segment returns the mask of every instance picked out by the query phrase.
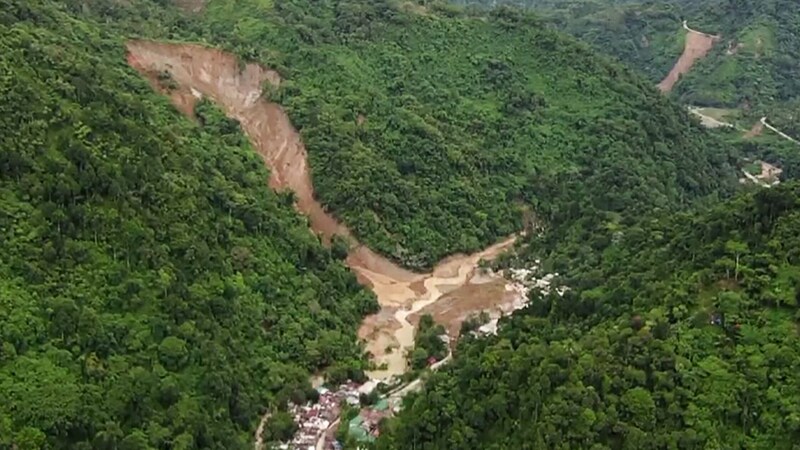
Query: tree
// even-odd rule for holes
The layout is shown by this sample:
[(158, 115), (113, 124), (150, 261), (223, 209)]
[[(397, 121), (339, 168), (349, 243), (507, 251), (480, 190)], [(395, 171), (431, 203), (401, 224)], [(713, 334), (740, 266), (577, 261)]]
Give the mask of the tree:
[(176, 370), (182, 367), (186, 361), (188, 350), (185, 341), (174, 336), (168, 336), (163, 340), (159, 346), (159, 353), (161, 361), (166, 367), (172, 370)]
[(297, 430), (297, 426), (294, 421), (293, 417), (288, 413), (284, 411), (278, 411), (270, 417), (264, 430), (263, 438), (265, 442), (277, 442), (290, 441)]
[(732, 240), (728, 240), (725, 244), (725, 248), (726, 252), (734, 257), (735, 265), (734, 278), (738, 281), (739, 277), (740, 257), (748, 251), (747, 244), (742, 242)]
[(650, 392), (641, 387), (637, 387), (627, 391), (622, 398), (622, 404), (627, 414), (628, 420), (637, 427), (643, 430), (651, 430), (655, 423), (655, 404), (651, 396)]

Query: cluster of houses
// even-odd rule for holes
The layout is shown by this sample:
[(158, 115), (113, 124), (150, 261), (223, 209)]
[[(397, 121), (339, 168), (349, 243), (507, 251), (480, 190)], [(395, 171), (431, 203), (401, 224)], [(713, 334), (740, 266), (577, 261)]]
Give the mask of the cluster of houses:
[[(340, 385), (335, 391), (322, 387), (317, 388), (320, 397), (316, 403), (302, 405), (290, 404), (289, 409), (299, 429), (291, 442), (282, 444), (280, 448), (286, 450), (314, 450), (318, 448), (326, 450), (340, 450), (341, 446), (334, 437), (342, 410), (342, 405), (359, 406), (361, 394), (367, 395), (377, 388), (379, 381), (371, 380), (363, 384), (352, 382)], [(386, 418), (390, 417), (399, 410), (401, 396), (390, 395), (374, 404), (361, 409), (359, 414), (348, 422), (349, 434), (359, 442), (372, 442), (380, 435), (380, 423)], [(557, 294), (563, 295), (567, 288), (563, 286), (553, 288), (552, 283), (559, 274), (548, 274), (540, 278), (533, 277), (534, 270), (521, 269), (511, 270), (512, 282), (506, 288), (515, 292), (514, 301), (503, 314), (509, 313), (527, 306), (529, 289), (539, 289), (546, 294), (554, 289)], [(494, 318), (477, 329), (476, 334), (496, 334), (497, 330), (498, 318)], [(445, 362), (433, 359), (429, 361), (432, 368)]]
[(389, 400), (385, 399), (381, 399), (376, 404), (362, 409), (359, 414), (350, 421), (348, 425), (348, 433), (360, 442), (373, 442), (380, 434), (380, 424), (383, 419), (391, 417), (397, 409), (390, 406)]
[[(351, 382), (339, 386), (338, 390), (334, 391), (323, 387), (318, 388), (319, 398), (316, 403), (308, 403), (304, 405), (289, 404), (289, 411), (293, 417), (298, 429), (291, 441), (280, 446), (284, 450), (314, 450), (323, 439), (324, 435), (328, 432), (334, 433), (333, 426), (338, 420), (341, 413), (342, 404), (358, 405), (361, 385)], [(324, 448), (335, 448), (333, 439), (324, 439)]]
[[(360, 395), (371, 393), (377, 386), (379, 382), (375, 379), (362, 384), (350, 382), (341, 385), (334, 391), (324, 387), (316, 388), (319, 395), (318, 402), (301, 405), (289, 403), (289, 411), (293, 417), (298, 429), (291, 441), (280, 445), (280, 450), (314, 450), (318, 448), (326, 450), (340, 450), (341, 446), (334, 437), (342, 410), (344, 404), (356, 407), (360, 404)], [(359, 415), (349, 423), (350, 434), (360, 441), (370, 441), (379, 435), (378, 423), (385, 417), (390, 417), (397, 408), (390, 408), (388, 400), (382, 399), (374, 405), (362, 409)]]
[[(529, 304), (529, 293), (531, 289), (536, 289), (547, 295), (554, 289), (559, 296), (563, 296), (568, 289), (566, 286), (560, 286), (553, 288), (552, 282), (558, 277), (558, 273), (547, 274), (539, 278), (534, 277), (535, 270), (525, 269), (510, 269), (511, 280), (514, 281), (506, 285), (506, 290), (514, 294), (514, 301), (509, 304), (503, 309), (502, 314), (507, 315), (524, 308)], [(481, 325), (473, 334), (478, 335), (493, 335), (497, 334), (498, 328), (499, 316), (494, 316), (487, 322)], [(537, 260), (536, 264), (537, 268), (541, 261)]]

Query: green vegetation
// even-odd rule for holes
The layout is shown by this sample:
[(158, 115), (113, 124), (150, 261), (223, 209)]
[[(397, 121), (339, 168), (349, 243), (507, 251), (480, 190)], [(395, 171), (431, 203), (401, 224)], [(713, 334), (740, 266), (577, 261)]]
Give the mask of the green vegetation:
[(414, 342), (414, 349), (409, 353), (410, 366), (415, 370), (420, 370), (428, 366), (428, 362), (431, 357), (438, 362), (447, 356), (448, 350), (446, 343), (442, 340), (442, 336), (446, 336), (446, 329), (440, 324), (436, 324), (432, 316), (428, 314), (422, 315), (415, 331)]
[(760, 162), (752, 162), (745, 165), (744, 170), (749, 173), (753, 175), (759, 175), (762, 171), (762, 167)]
[(263, 409), (282, 404), (294, 389), (306, 386), (309, 373), (333, 364), (332, 376), (358, 376), (364, 367), (354, 331), (362, 316), (378, 307), (371, 294), (358, 286), (354, 276), (307, 231), (307, 222), (292, 210), (290, 196), (272, 194), (265, 186), (268, 173), (234, 124), (208, 103), (198, 106), (202, 127), (183, 119), (126, 64), (122, 40), (94, 23), (75, 19), (47, 1), (0, 1), (0, 143), (0, 399), (0, 448), (19, 449), (251, 448), (254, 427)]
[(738, 117), (739, 111), (735, 109), (706, 107), (707, 108), (699, 108), (699, 112), (704, 115), (711, 117), (719, 121), (726, 122), (730, 122), (736, 120)]
[[(264, 94), (285, 106), (308, 148), (316, 193), (320, 200), (352, 229), (362, 242), (412, 268), (425, 269), (448, 254), (473, 251), (523, 228), (523, 215), (539, 215), (539, 220), (568, 228), (575, 217), (645, 211), (688, 204), (698, 198), (730, 192), (736, 184), (729, 151), (715, 138), (689, 124), (686, 112), (661, 96), (647, 82), (614, 63), (596, 56), (589, 48), (549, 29), (543, 21), (524, 13), (503, 9), (488, 14), (467, 12), (438, 2), (416, 7), (385, 0), (372, 2), (338, 0), (311, 4), (305, 0), (257, 1), (210, 0), (203, 13), (164, 21), (175, 26), (150, 26), (158, 7), (143, 0), (127, 7), (133, 18), (117, 26), (133, 34), (150, 29), (148, 36), (212, 42), (280, 71), (285, 80), (279, 89), (266, 89)], [(88, 10), (104, 20), (116, 19), (96, 6)]]
[[(741, 140), (737, 139), (731, 144), (739, 147), (738, 152), (756, 159), (760, 159), (772, 164), (776, 164), (783, 169), (782, 179), (798, 179), (800, 175), (800, 145), (794, 142), (789, 141), (770, 130), (764, 129), (760, 135), (754, 138)], [(791, 136), (800, 137), (800, 117), (797, 113), (800, 101), (790, 103), (774, 109), (775, 116), (768, 117), (770, 123)]]
[(683, 32), (681, 21), (685, 18), (693, 29), (723, 36), (705, 60), (700, 61), (676, 86), (676, 93), (684, 103), (711, 106), (741, 107), (769, 110), (776, 105), (797, 100), (800, 95), (800, 60), (796, 56), (800, 51), (800, 6), (795, 0), (715, 0), (698, 2), (689, 0), (646, 1), (590, 0), (525, 0), (498, 2), (486, 0), (457, 0), (457, 3), (480, 5), (511, 4), (535, 9), (557, 27), (591, 43), (599, 50), (613, 55), (644, 73), (655, 83), (665, 76), (683, 49)]
[(401, 415), (384, 432), (377, 447), (383, 449), (505, 449), (509, 448), (590, 449), (794, 449), (800, 440), (800, 345), (798, 338), (800, 307), (800, 185), (795, 183), (742, 196), (707, 212), (648, 219), (639, 226), (626, 229), (604, 248), (601, 263), (569, 271), (562, 281), (573, 288), (562, 297), (533, 295), (530, 307), (507, 320), (498, 337), (461, 340), (454, 362), (431, 376), (423, 392), (407, 399)]
[[(211, 0), (201, 14), (181, 15), (164, 0), (49, 0), (0, 0), (0, 120), (3, 131), (0, 163), (0, 448), (116, 449), (250, 448), (258, 417), (268, 409), (275, 413), (265, 432), (268, 440), (286, 438), (294, 428), (282, 405), (308, 398), (308, 374), (323, 371), (331, 382), (361, 378), (366, 366), (355, 338), (356, 324), (378, 306), (341, 262), (347, 251), (342, 240), (326, 250), (293, 210), (291, 194), (275, 194), (265, 186), (268, 174), (235, 123), (206, 101), (198, 104), (196, 123), (182, 117), (125, 63), (124, 40), (131, 36), (208, 42), (279, 70), (286, 81), (264, 94), (284, 105), (308, 146), (317, 195), (368, 245), (413, 268), (427, 267), (446, 254), (476, 249), (522, 228), (524, 213), (534, 214), (546, 233), (531, 236), (531, 250), (551, 251), (550, 266), (575, 268), (574, 319), (540, 299), (539, 310), (554, 309), (551, 319), (521, 316), (515, 343), (552, 333), (554, 341), (625, 313), (625, 302), (608, 280), (631, 261), (648, 270), (668, 266), (644, 265), (633, 250), (615, 257), (619, 233), (627, 229), (639, 245), (670, 230), (636, 231), (636, 218), (726, 196), (735, 188), (734, 154), (720, 139), (693, 124), (683, 107), (655, 92), (651, 83), (527, 14), (503, 9), (485, 15), (438, 4), (343, 0)], [(659, 417), (661, 398), (652, 409), (645, 396), (651, 386), (627, 381), (616, 393), (639, 411)], [(442, 355), (437, 327), (431, 324), (417, 338), (426, 355)], [(485, 430), (513, 429), (495, 412), (480, 418)], [(755, 269), (755, 242), (747, 253), (731, 246), (746, 268)], [(751, 279), (748, 270), (727, 264), (737, 283)], [(498, 396), (493, 405), (513, 412), (519, 404)], [(510, 374), (537, 367), (535, 358), (519, 364)], [(418, 416), (445, 433), (448, 429), (429, 414)], [(176, 87), (170, 74), (157, 76), (165, 88)], [(794, 273), (785, 271), (779, 287), (788, 289)], [(496, 383), (505, 378), (499, 373), (473, 382)], [(415, 427), (403, 419), (394, 437)], [(489, 360), (484, 368), (504, 367), (509, 361)], [(768, 360), (788, 380), (781, 361)], [(773, 409), (778, 417), (792, 417), (790, 410)], [(547, 386), (556, 386), (566, 376), (561, 372)], [(424, 442), (423, 434), (414, 434), (407, 442)], [(470, 364), (465, 358), (447, 376)], [(567, 351), (553, 365), (576, 356)], [(469, 434), (452, 442), (473, 442)], [(468, 407), (447, 414), (471, 413)], [(458, 394), (476, 394), (468, 386)]]
[(264, 442), (270, 443), (283, 442), (291, 440), (298, 428), (294, 421), (294, 417), (289, 413), (285, 411), (278, 411), (270, 416), (270, 418), (264, 429), (263, 438)]
[(273, 2), (212, 0), (202, 18), (208, 41), (224, 43), (239, 54), (279, 69), (287, 80), (271, 97), (284, 104), (308, 147), (317, 196), (352, 228), (361, 241), (411, 267), (425, 268), (449, 253), (474, 250), (522, 228), (522, 210), (530, 209), (543, 215), (542, 219), (567, 221), (565, 204), (605, 211), (640, 210), (684, 204), (698, 197), (730, 189), (734, 182), (728, 156), (716, 140), (687, 123), (686, 112), (660, 96), (649, 84), (617, 65), (594, 55), (587, 47), (553, 31), (531, 16), (506, 10), (479, 17), (433, 4), (424, 13), (399, 9), (390, 2), (330, 1), (315, 5), (299, 0)]

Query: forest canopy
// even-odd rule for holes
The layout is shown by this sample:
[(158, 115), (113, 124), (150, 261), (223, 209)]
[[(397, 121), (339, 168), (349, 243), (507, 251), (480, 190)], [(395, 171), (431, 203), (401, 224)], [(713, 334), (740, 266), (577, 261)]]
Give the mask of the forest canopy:
[[(650, 82), (528, 14), (506, 9), (479, 15), (441, 4), (421, 5), (381, 1), (209, 0), (201, 13), (182, 14), (164, 0), (84, 0), (78, 1), (0, 0), (0, 204), (0, 447), (130, 449), (249, 448), (260, 414), (281, 408), (289, 398), (305, 398), (310, 373), (323, 372), (331, 382), (361, 378), (366, 365), (354, 332), (363, 316), (378, 309), (374, 298), (341, 262), (342, 253), (326, 249), (292, 208), (293, 195), (268, 190), (268, 173), (237, 126), (208, 101), (198, 104), (195, 121), (185, 119), (126, 64), (125, 40), (132, 36), (206, 42), (281, 71), (281, 89), (265, 89), (265, 95), (284, 106), (306, 142), (318, 197), (369, 246), (413, 268), (426, 268), (447, 254), (476, 249), (522, 228), (526, 214), (545, 227), (543, 239), (588, 245), (591, 252), (602, 252), (615, 231), (647, 213), (670, 211), (730, 194), (736, 188), (732, 151), (722, 140), (700, 128), (681, 106), (657, 93)], [(565, 258), (586, 255), (582, 247)]]
[(800, 185), (793, 183), (740, 197), (705, 212), (657, 218), (624, 231), (616, 242), (606, 247), (601, 263), (569, 272), (562, 281), (571, 288), (564, 296), (533, 294), (531, 306), (501, 324), (499, 336), (460, 341), (453, 363), (431, 376), (422, 392), (407, 399), (399, 418), (383, 429), (378, 449), (511, 449), (667, 449), (795, 449), (800, 439), (800, 249)]
[(698, 198), (730, 191), (735, 183), (729, 149), (695, 125), (679, 106), (658, 94), (646, 80), (593, 52), (590, 48), (550, 29), (536, 17), (518, 11), (502, 10), (477, 16), (435, 4), (408, 9), (387, 1), (368, 2), (341, 0), (312, 4), (299, 0), (280, 0), (275, 2), (211, 0), (200, 17), (202, 39), (223, 44), (239, 54), (278, 69), (287, 81), (269, 96), (284, 105), (307, 145), (317, 196), (369, 246), (411, 267), (426, 268), (448, 254), (476, 250), (522, 228), (525, 212), (539, 215), (544, 223), (565, 223), (579, 215), (641, 211), (685, 205)]
[(547, 22), (593, 45), (598, 51), (610, 54), (649, 77), (654, 84), (660, 81), (668, 72), (683, 50), (685, 34), (680, 22), (687, 20), (691, 28), (721, 37), (707, 57), (700, 60), (676, 86), (675, 92), (682, 102), (695, 105), (755, 109), (760, 115), (781, 113), (774, 108), (800, 99), (800, 13), (800, 3), (793, 0), (715, 0), (709, 1), (675, 0), (659, 1), (617, 0), (454, 0), (455, 3), (484, 7), (507, 5), (532, 9), (547, 18)]
[(293, 211), (290, 197), (266, 189), (267, 171), (237, 128), (208, 102), (197, 107), (202, 126), (184, 119), (126, 64), (122, 39), (91, 22), (75, 19), (48, 1), (2, 1), (0, 24), (0, 196), (0, 448), (63, 448), (126, 449), (251, 448), (254, 427), (264, 409), (280, 405), (294, 390), (307, 388), (308, 373), (330, 367), (330, 377), (357, 378), (365, 366), (354, 332), (363, 315), (377, 308), (373, 295), (358, 285), (353, 274), (309, 233), (306, 220)]

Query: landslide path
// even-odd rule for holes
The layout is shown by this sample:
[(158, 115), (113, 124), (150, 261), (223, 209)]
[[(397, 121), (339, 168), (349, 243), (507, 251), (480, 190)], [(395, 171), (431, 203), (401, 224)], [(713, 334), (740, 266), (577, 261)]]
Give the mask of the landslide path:
[[(219, 50), (192, 44), (163, 43), (150, 41), (132, 41), (127, 44), (129, 64), (149, 80), (155, 89), (167, 95), (181, 112), (191, 116), (196, 99), (206, 96), (221, 107), (228, 116), (238, 120), (256, 150), (270, 169), (269, 187), (278, 190), (290, 189), (295, 194), (297, 210), (309, 218), (310, 227), (327, 242), (335, 235), (346, 237), (352, 244), (346, 263), (356, 274), (360, 282), (374, 291), (382, 308), (378, 314), (366, 318), (358, 335), (367, 342), (367, 348), (376, 358), (378, 363), (387, 363), (388, 369), (371, 374), (381, 379), (405, 372), (405, 351), (413, 345), (413, 328), (406, 317), (435, 302), (444, 295), (472, 282), (479, 260), (493, 258), (514, 243), (515, 238), (511, 237), (477, 254), (451, 256), (436, 266), (431, 273), (419, 274), (406, 270), (357, 242), (347, 228), (326, 211), (315, 198), (305, 147), (286, 114), (279, 105), (265, 101), (261, 95), (264, 82), (279, 85), (281, 81), (277, 73), (255, 64), (240, 65), (236, 57)], [(476, 312), (512, 299), (487, 297), (482, 305), (473, 305)], [(169, 83), (164, 83), (165, 74), (169, 74)], [(499, 283), (501, 275), (494, 275)]]
[(661, 92), (670, 92), (683, 74), (688, 73), (696, 61), (706, 56), (713, 46), (720, 38), (719, 36), (711, 35), (694, 30), (688, 27), (687, 21), (683, 21), (683, 27), (687, 32), (684, 50), (682, 54), (667, 76), (657, 85)]

